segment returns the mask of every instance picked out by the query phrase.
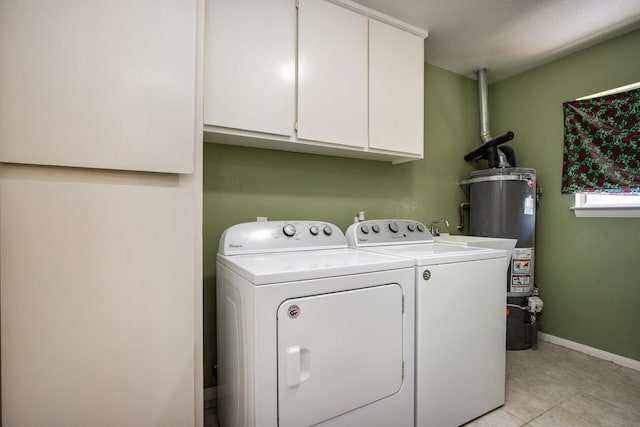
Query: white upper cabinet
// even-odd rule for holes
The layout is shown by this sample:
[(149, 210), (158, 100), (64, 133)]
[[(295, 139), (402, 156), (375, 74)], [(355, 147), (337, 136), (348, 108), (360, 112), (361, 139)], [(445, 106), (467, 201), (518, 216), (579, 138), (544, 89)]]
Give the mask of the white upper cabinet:
[(192, 173), (194, 168), (196, 88), (196, 0), (35, 1), (1, 0), (0, 9), (0, 162), (178, 173)]
[(290, 0), (209, 0), (206, 9), (205, 73), (204, 120), (206, 124), (224, 127), (249, 130), (281, 135), (294, 135), (295, 109), (295, 4)]
[(426, 32), (348, 0), (207, 0), (205, 60), (205, 141), (310, 153), (398, 162), (423, 158), (424, 39)]
[(384, 150), (393, 150), (423, 155), (424, 115), (424, 58), (424, 43), (423, 38), (375, 20), (369, 20), (369, 147)]
[(299, 0), (298, 58), (298, 138), (340, 144), (364, 148), (367, 144), (367, 129), (368, 125), (367, 106), (367, 17), (322, 0)]

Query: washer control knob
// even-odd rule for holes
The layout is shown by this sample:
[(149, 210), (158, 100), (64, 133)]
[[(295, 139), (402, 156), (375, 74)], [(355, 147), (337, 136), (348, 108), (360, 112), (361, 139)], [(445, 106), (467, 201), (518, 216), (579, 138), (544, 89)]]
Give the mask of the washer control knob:
[(325, 226), (323, 230), (324, 234), (328, 236), (330, 236), (333, 232), (332, 228), (329, 226)]
[(291, 237), (295, 235), (296, 233), (296, 229), (294, 225), (290, 224), (286, 224), (283, 228), (283, 232), (287, 237)]
[(415, 231), (416, 227), (414, 224), (410, 223), (407, 227), (410, 232), (411, 232)]
[(417, 228), (419, 232), (424, 232), (425, 228), (424, 225), (420, 224), (417, 224)]
[(374, 233), (379, 233), (380, 231), (380, 226), (378, 224), (374, 224), (373, 226), (372, 224), (372, 229)]
[(313, 236), (317, 236), (319, 233), (319, 228), (316, 226), (311, 226), (309, 231)]
[(399, 227), (398, 227), (397, 223), (393, 222), (391, 223), (389, 223), (388, 227), (391, 232), (396, 233), (399, 231)]
[(360, 228), (360, 230), (363, 234), (367, 234), (369, 233), (369, 229), (366, 225), (362, 225)]

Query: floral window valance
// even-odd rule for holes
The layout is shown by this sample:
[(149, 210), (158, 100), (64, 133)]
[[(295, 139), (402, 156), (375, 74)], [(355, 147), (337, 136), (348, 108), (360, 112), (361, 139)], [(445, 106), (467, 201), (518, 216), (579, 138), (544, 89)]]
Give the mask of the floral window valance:
[(601, 97), (563, 103), (564, 117), (564, 143), (562, 193), (572, 193), (582, 191), (595, 191), (613, 193), (640, 193), (640, 88), (629, 91)]

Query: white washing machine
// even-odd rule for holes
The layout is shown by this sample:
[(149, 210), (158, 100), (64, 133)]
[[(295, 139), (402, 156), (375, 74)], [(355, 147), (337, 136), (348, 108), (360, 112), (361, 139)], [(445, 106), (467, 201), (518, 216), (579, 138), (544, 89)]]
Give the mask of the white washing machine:
[(506, 294), (505, 277), (509, 260), (507, 251), (436, 243), (424, 225), (416, 221), (406, 220), (368, 220), (351, 225), (345, 233), (350, 246), (382, 254), (411, 258), (415, 265), (416, 299), (416, 399), (415, 404), (416, 426), (459, 426), (504, 404), (505, 390), (505, 374)]
[(227, 229), (221, 237), (217, 265), (218, 391), (220, 426), (414, 426), (414, 304), (415, 290), (412, 261), (348, 248), (344, 234), (335, 225), (316, 221), (270, 221), (238, 224)]

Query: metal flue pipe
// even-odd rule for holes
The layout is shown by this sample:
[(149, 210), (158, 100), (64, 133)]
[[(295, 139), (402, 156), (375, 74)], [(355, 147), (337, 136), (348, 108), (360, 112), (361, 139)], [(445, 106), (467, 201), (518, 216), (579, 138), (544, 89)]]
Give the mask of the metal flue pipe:
[(487, 142), (493, 139), (490, 133), (489, 122), (488, 93), (487, 74), (486, 69), (479, 69), (477, 72), (479, 105), (481, 134), (480, 135), (483, 142)]
[(480, 135), (483, 143), (481, 145), (464, 156), (465, 161), (469, 161), (481, 157), (488, 161), (489, 168), (494, 168), (499, 167), (503, 168), (508, 167), (515, 167), (515, 157), (513, 149), (506, 146), (500, 149), (496, 147), (513, 139), (514, 133), (510, 131), (493, 139), (490, 132), (489, 125), (488, 90), (486, 69), (479, 69), (477, 72), (480, 121), (481, 130)]

